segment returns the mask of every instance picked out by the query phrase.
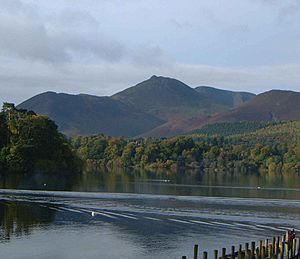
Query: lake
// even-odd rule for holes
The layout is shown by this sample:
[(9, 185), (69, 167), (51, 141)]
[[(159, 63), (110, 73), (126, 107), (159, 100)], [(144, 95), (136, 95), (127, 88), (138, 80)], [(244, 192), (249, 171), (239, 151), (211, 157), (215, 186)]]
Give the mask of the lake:
[(283, 234), (287, 228), (295, 228), (296, 232), (300, 231), (300, 176), (293, 174), (267, 173), (235, 174), (213, 173), (207, 174), (195, 171), (187, 172), (177, 172), (115, 171), (111, 172), (90, 172), (77, 177), (64, 177), (39, 175), (21, 176), (12, 175), (0, 178), (0, 258), (63, 258), (109, 258), (144, 259), (181, 258), (183, 254), (191, 257), (194, 244), (198, 243), (201, 253), (204, 249), (212, 255), (212, 250), (253, 241)]

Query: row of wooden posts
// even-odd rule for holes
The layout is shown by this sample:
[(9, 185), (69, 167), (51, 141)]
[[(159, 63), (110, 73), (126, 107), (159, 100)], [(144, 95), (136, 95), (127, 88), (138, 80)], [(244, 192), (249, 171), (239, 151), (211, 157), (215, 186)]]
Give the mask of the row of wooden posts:
[[(265, 258), (274, 259), (300, 259), (300, 238), (294, 238), (292, 241), (288, 242), (288, 233), (287, 233), (281, 237), (279, 236), (271, 239), (261, 240), (257, 245), (255, 242), (251, 242), (250, 248), (249, 243), (245, 243), (244, 248), (240, 244), (237, 251), (234, 245), (231, 248), (231, 253), (226, 253), (226, 248), (222, 248), (221, 255), (218, 250), (214, 250), (213, 257), (215, 259), (236, 259), (234, 258), (243, 259), (261, 259)], [(194, 254), (193, 259), (202, 259), (199, 255), (199, 249), (198, 245), (194, 245)], [(208, 254), (205, 250), (203, 253), (203, 259), (208, 259)], [(187, 256), (182, 256), (182, 259), (188, 259)]]

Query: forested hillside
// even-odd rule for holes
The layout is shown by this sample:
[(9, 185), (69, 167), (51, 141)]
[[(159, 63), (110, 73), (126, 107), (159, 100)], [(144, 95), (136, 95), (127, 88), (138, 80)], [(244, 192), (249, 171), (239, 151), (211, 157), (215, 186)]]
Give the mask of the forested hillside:
[(282, 171), (289, 171), (300, 172), (300, 121), (296, 121), (280, 124), (270, 125), (256, 131), (250, 133), (237, 135), (230, 135), (226, 137), (218, 135), (210, 136), (203, 134), (195, 134), (188, 136), (183, 136), (166, 139), (146, 139), (128, 140), (121, 138), (108, 137), (103, 135), (88, 137), (78, 137), (73, 139), (73, 145), (80, 157), (85, 160), (91, 165), (109, 167), (119, 166), (130, 167), (161, 168), (196, 168), (215, 171), (244, 171), (244, 172), (261, 170)]
[(81, 161), (74, 153), (70, 144), (62, 134), (57, 131), (57, 127), (55, 123), (45, 116), (35, 114), (35, 112), (18, 109), (12, 104), (5, 103), (0, 114), (0, 172), (16, 172), (20, 173), (49, 172), (64, 173), (68, 172), (77, 173), (81, 168)]

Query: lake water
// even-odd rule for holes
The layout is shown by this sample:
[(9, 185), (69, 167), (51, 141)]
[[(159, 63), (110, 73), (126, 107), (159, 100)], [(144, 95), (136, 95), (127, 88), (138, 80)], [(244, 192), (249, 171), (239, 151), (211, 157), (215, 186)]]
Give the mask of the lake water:
[(167, 259), (181, 258), (182, 254), (192, 257), (193, 245), (197, 243), (201, 251), (205, 250), (212, 254), (212, 250), (253, 241), (283, 234), (286, 229), (293, 228), (300, 233), (300, 176), (291, 174), (224, 174), (220, 173), (208, 174), (197, 172), (181, 172), (177, 173), (167, 172), (158, 173), (142, 172), (96, 172), (85, 174), (79, 177), (65, 177), (34, 175), (24, 177), (18, 176), (0, 177), (0, 258), (59, 258), (64, 259), (84, 258)]

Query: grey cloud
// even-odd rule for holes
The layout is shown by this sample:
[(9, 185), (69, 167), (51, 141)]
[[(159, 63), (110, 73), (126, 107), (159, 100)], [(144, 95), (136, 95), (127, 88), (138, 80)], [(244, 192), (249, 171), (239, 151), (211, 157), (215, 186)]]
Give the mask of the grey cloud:
[[(0, 12), (0, 44), (2, 52), (6, 51), (14, 55), (24, 59), (34, 60), (46, 62), (66, 62), (81, 57), (82, 55), (89, 54), (106, 61), (117, 61), (121, 59), (126, 52), (126, 48), (120, 42), (110, 39), (101, 33), (96, 22), (88, 13), (80, 12), (69, 12), (65, 11), (56, 22), (46, 24), (38, 18), (38, 14), (32, 15), (34, 11), (32, 6), (23, 4), (19, 1), (11, 0), (1, 0), (0, 7), (7, 11)], [(78, 26), (82, 23), (82, 27)]]

